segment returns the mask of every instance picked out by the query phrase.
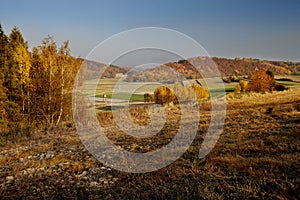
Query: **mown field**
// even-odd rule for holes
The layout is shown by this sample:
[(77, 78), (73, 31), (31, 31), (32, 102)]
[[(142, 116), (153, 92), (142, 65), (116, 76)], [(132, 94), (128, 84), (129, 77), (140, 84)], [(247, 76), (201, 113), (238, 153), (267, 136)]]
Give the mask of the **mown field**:
[[(223, 131), (215, 147), (204, 160), (198, 160), (198, 153), (210, 121), (210, 106), (208, 102), (201, 104), (201, 115), (199, 128), (196, 138), (188, 150), (180, 159), (168, 166), (157, 171), (141, 174), (134, 174), (117, 171), (104, 165), (95, 159), (83, 146), (72, 124), (66, 124), (62, 127), (44, 132), (37, 132), (28, 137), (19, 137), (0, 148), (0, 199), (75, 199), (217, 199), (300, 199), (300, 101), (299, 88), (290, 91), (276, 92), (269, 94), (255, 94), (236, 97), (230, 94), (227, 98), (227, 111), (226, 120)], [(150, 139), (134, 139), (119, 131), (114, 122), (109, 111), (103, 111), (99, 116), (102, 125), (107, 131), (107, 136), (117, 145), (132, 152), (142, 152), (156, 149), (168, 143), (176, 133), (178, 118), (177, 107), (168, 107), (167, 112), (176, 114), (170, 115), (164, 129), (156, 136)], [(149, 119), (146, 112), (137, 112), (139, 108), (133, 108), (132, 117), (138, 124), (145, 124)]]

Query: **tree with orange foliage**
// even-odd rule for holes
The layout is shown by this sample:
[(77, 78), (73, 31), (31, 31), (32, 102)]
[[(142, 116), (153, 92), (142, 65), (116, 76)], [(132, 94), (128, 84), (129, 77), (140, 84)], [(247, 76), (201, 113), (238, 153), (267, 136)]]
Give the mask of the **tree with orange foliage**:
[(271, 92), (273, 89), (275, 83), (274, 78), (271, 74), (273, 73), (263, 70), (259, 70), (251, 77), (248, 86), (247, 91), (260, 92), (264, 93), (267, 92)]

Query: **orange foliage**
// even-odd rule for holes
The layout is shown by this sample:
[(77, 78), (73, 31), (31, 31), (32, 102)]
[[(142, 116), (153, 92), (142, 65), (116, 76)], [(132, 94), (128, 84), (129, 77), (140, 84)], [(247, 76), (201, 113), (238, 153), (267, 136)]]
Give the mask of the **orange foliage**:
[(248, 91), (259, 92), (268, 92), (272, 91), (273, 87), (275, 82), (274, 83), (274, 79), (269, 73), (264, 70), (259, 70), (251, 77), (248, 86)]

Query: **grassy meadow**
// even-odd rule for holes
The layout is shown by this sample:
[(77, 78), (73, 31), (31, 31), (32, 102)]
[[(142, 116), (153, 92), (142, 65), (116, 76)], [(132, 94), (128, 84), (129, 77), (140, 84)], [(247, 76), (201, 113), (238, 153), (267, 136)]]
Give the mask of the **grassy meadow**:
[[(128, 100), (132, 102), (144, 102), (144, 93), (148, 93), (153, 94), (156, 88), (162, 85), (166, 85), (171, 87), (175, 84), (164, 84), (153, 82), (146, 82), (140, 83), (121, 81), (117, 78), (106, 78), (98, 80), (92, 80), (85, 83), (88, 91), (92, 89), (90, 88), (95, 88), (96, 90), (89, 94), (94, 96), (98, 98), (102, 98), (105, 93), (108, 99), (112, 98), (117, 99), (124, 100)], [(300, 76), (289, 76), (279, 77), (279, 80), (276, 81), (276, 83), (283, 85), (289, 88), (300, 87)], [(218, 96), (226, 94), (233, 92), (235, 87), (238, 83), (236, 81), (231, 83), (224, 83), (225, 94), (222, 89), (218, 88), (211, 88), (211, 96)], [(132, 92), (132, 88), (136, 88), (133, 90)]]

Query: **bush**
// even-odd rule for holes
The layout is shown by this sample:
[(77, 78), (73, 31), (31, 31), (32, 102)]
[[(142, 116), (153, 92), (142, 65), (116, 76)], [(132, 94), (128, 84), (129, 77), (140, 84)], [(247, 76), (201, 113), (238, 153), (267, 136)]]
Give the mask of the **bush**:
[(230, 75), (230, 77), (229, 78), (231, 82), (239, 82), (239, 78), (238, 77), (234, 75)]
[(145, 93), (144, 96), (144, 100), (145, 104), (147, 102), (153, 102), (154, 98), (152, 97), (154, 96), (148, 93)]
[(161, 86), (159, 87), (154, 91), (155, 103), (163, 105), (167, 103), (169, 103), (174, 102), (174, 101), (176, 98), (173, 90), (166, 86)]
[(234, 93), (240, 93), (241, 91), (241, 85), (239, 84), (237, 84), (234, 90)]
[(239, 84), (237, 85), (236, 86), (234, 90), (234, 93), (246, 92), (246, 91), (248, 87), (248, 82), (243, 80), (240, 80)]
[(227, 83), (231, 83), (231, 80), (230, 79), (226, 77), (222, 77), (223, 82)]
[(176, 98), (174, 103), (178, 103), (180, 101), (189, 101), (193, 100), (195, 96), (194, 93), (193, 89), (191, 87), (183, 86), (179, 84), (175, 84), (173, 88), (174, 92), (175, 92)]
[(243, 80), (242, 79), (239, 83), (239, 84), (241, 87), (241, 92), (245, 92), (247, 90), (248, 86), (248, 82)]
[(260, 92), (262, 92), (263, 93), (272, 91), (274, 89), (275, 81), (273, 76), (272, 78), (272, 73), (269, 71), (267, 72), (263, 70), (259, 70), (251, 77), (249, 82), (247, 91)]
[(196, 94), (198, 101), (205, 99), (207, 99), (209, 97), (209, 93), (208, 89), (197, 84), (193, 84), (192, 87)]
[(280, 84), (276, 84), (275, 86), (275, 90), (278, 91), (283, 91), (288, 90), (288, 87), (285, 86)]
[(162, 86), (157, 88), (154, 93), (155, 101), (155, 103), (163, 105), (171, 102), (178, 105), (179, 101), (194, 101), (196, 96), (198, 101), (200, 101), (209, 97), (209, 93), (208, 89), (197, 84), (193, 84), (192, 86), (182, 86), (178, 84), (175, 84), (173, 88), (170, 88), (166, 86)]

